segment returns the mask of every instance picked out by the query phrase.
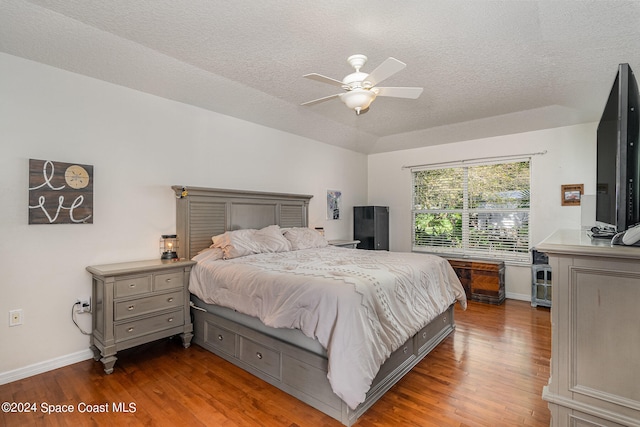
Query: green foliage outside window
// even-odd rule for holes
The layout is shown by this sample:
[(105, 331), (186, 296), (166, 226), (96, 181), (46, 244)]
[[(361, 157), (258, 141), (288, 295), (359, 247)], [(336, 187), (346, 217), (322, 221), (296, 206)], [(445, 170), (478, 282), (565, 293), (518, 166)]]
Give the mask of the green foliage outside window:
[(414, 249), (448, 248), (456, 252), (479, 252), (502, 253), (520, 258), (529, 251), (529, 226), (530, 184), (529, 161), (520, 162), (416, 171), (414, 175)]

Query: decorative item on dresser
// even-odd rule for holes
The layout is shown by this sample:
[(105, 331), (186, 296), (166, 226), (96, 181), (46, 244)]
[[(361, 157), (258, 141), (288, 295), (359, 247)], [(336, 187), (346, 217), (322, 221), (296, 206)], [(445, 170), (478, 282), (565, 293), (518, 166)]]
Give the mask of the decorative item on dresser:
[(389, 250), (389, 208), (385, 206), (354, 206), (354, 239), (361, 241), (356, 247), (360, 249), (381, 250)]
[(582, 230), (559, 230), (537, 246), (537, 250), (547, 253), (553, 276), (551, 315), (551, 374), (548, 385), (544, 387), (542, 396), (549, 404), (553, 426), (640, 426), (640, 309), (640, 247), (611, 246), (607, 240), (591, 239)]
[(92, 275), (92, 299), (93, 303), (91, 347), (94, 353), (94, 359), (102, 361), (106, 374), (112, 373), (117, 360), (116, 353), (121, 350), (170, 336), (180, 334), (185, 348), (190, 346), (193, 329), (190, 316), (188, 283), (190, 271), (195, 262), (190, 260), (159, 260), (154, 260), (90, 266), (86, 268)]
[[(300, 400), (347, 425), (351, 425), (388, 390), (454, 330), (453, 307), (456, 297), (464, 307), (466, 303), (464, 292), (452, 269), (439, 268), (447, 262), (436, 256), (431, 260), (415, 254), (396, 254), (385, 251), (356, 251), (331, 245), (321, 236), (324, 244), (310, 249), (293, 249), (233, 257), (234, 246), (227, 252), (216, 245), (216, 240), (225, 241), (224, 235), (242, 240), (242, 236), (280, 229), (283, 235), (311, 230), (311, 238), (319, 235), (308, 227), (308, 204), (312, 196), (289, 194), (198, 188), (188, 187), (188, 197), (179, 197), (185, 187), (173, 186), (176, 196), (176, 232), (182, 243), (178, 256), (198, 260), (192, 271), (192, 295), (194, 322), (194, 342)], [(380, 354), (381, 343), (376, 340), (361, 339), (359, 331), (367, 322), (351, 323), (350, 335), (364, 348), (373, 350), (365, 355), (342, 347), (342, 342), (329, 347), (320, 343), (328, 341), (325, 330), (344, 332), (343, 320), (352, 316), (340, 316), (339, 326), (327, 328), (336, 318), (318, 312), (317, 321), (303, 323), (313, 326), (315, 332), (301, 331), (305, 326), (290, 326), (290, 319), (277, 314), (280, 327), (268, 326), (257, 317), (247, 316), (244, 311), (217, 303), (218, 296), (235, 294), (245, 289), (264, 289), (296, 284), (289, 300), (296, 300), (301, 294), (310, 296), (305, 309), (315, 319), (313, 301), (332, 301), (337, 296), (334, 290), (339, 290), (341, 306), (352, 307), (348, 301), (361, 301), (353, 286), (375, 298), (375, 289), (369, 285), (369, 280), (382, 277), (376, 270), (409, 258), (415, 259), (417, 263), (433, 262), (433, 268), (443, 274), (436, 288), (455, 289), (455, 297), (442, 295), (432, 299), (444, 302), (444, 307), (433, 306), (430, 310), (436, 317), (426, 318), (416, 334), (406, 336), (402, 330), (402, 343), (392, 351), (369, 383), (368, 391), (362, 389), (363, 379), (371, 364), (365, 361), (359, 369), (348, 369), (345, 362), (362, 357), (367, 360), (375, 353)], [(234, 270), (242, 280), (209, 280), (210, 273)], [(240, 297), (237, 302), (249, 311), (254, 305)], [(259, 306), (273, 314), (262, 295)], [(383, 293), (388, 287), (385, 281), (374, 288)], [(353, 284), (349, 286), (332, 286), (335, 280)], [(313, 290), (324, 291), (324, 297), (307, 293)], [(351, 313), (356, 320), (361, 312), (355, 308)], [(397, 302), (394, 296), (388, 302), (391, 307)], [(404, 264), (408, 271), (418, 272), (408, 264)], [(240, 247), (252, 248), (252, 241)], [(392, 277), (386, 269), (385, 277)], [(214, 247), (210, 248), (213, 235)], [(441, 293), (433, 287), (432, 292)]]
[(467, 298), (474, 301), (485, 302), (493, 304), (502, 304), (505, 298), (504, 267), (504, 262), (500, 261), (494, 261), (467, 259), (459, 259), (446, 257), (461, 281), (467, 295)]

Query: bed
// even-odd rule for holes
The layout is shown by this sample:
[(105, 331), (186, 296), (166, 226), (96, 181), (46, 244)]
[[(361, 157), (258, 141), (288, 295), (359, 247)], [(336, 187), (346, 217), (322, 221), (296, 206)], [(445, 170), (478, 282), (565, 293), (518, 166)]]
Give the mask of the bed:
[[(349, 426), (437, 345), (454, 330), (453, 308), (456, 301), (466, 307), (464, 291), (450, 265), (442, 258), (421, 254), (405, 254), (332, 247), (316, 232), (308, 227), (308, 204), (312, 196), (174, 186), (177, 204), (176, 231), (180, 240), (179, 257), (198, 261), (191, 271), (190, 284), (195, 343)], [(429, 293), (419, 290), (428, 285)]]

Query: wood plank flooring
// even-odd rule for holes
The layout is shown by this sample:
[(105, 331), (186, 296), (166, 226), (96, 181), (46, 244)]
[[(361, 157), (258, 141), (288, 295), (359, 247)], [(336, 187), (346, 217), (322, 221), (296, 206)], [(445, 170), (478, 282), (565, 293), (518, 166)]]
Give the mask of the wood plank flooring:
[[(179, 339), (163, 340), (119, 353), (113, 375), (104, 375), (101, 363), (90, 360), (0, 386), (0, 402), (32, 403), (30, 413), (0, 413), (0, 425), (7, 426), (288, 426), (340, 426), (340, 423), (243, 371), (198, 346), (183, 350)], [(467, 312), (456, 308), (457, 329), (357, 421), (357, 427), (386, 426), (549, 426), (550, 416), (546, 403), (541, 398), (542, 387), (548, 382), (550, 350), (550, 309), (532, 308), (528, 302), (507, 300), (501, 307), (470, 302)], [(43, 414), (43, 409), (57, 410), (74, 409), (72, 413)]]

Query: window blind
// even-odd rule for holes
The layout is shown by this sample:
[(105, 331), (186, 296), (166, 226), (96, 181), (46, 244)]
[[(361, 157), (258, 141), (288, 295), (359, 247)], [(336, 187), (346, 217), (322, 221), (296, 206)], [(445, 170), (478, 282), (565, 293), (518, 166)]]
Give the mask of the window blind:
[(529, 263), (530, 161), (523, 161), (429, 169), (413, 171), (413, 250), (455, 255), (498, 259), (517, 262)]

